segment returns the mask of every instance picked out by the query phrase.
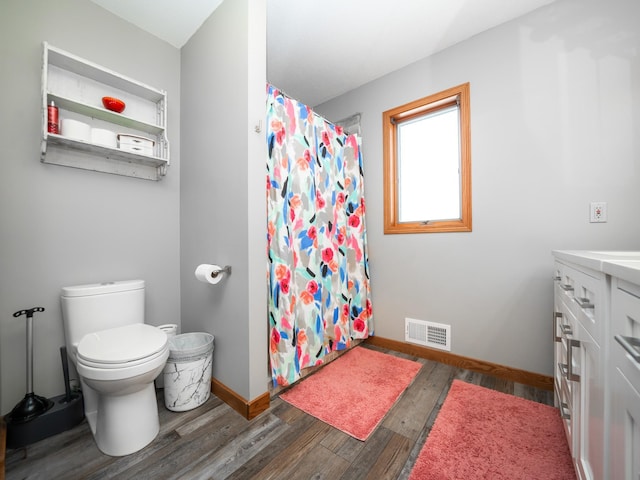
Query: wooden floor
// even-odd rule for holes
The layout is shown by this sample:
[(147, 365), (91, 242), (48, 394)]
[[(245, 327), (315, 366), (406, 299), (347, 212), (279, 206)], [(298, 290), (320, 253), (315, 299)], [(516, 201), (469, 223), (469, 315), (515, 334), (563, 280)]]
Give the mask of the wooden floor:
[[(418, 361), (423, 365), (415, 380), (366, 442), (361, 442), (298, 410), (277, 397), (272, 399), (270, 408), (249, 422), (214, 396), (197, 409), (181, 413), (165, 410), (161, 394), (159, 400), (161, 431), (154, 441), (140, 452), (124, 457), (110, 457), (103, 454), (96, 447), (86, 422), (69, 431), (34, 444), (25, 449), (7, 451), (6, 478), (11, 479), (241, 479), (406, 479), (442, 405), (453, 379), (459, 379), (550, 405), (554, 402), (552, 392), (542, 390), (394, 352), (385, 352)], [(370, 346), (366, 347), (381, 351), (385, 350)]]

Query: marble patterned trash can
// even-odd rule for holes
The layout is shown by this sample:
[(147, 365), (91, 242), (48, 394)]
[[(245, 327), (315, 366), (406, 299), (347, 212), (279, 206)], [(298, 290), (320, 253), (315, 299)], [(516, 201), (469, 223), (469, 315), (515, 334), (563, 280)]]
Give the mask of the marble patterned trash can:
[(214, 336), (208, 333), (199, 332), (180, 334), (168, 339), (170, 352), (163, 374), (165, 407), (172, 411), (188, 411), (201, 405), (209, 398), (211, 389), (212, 356)]

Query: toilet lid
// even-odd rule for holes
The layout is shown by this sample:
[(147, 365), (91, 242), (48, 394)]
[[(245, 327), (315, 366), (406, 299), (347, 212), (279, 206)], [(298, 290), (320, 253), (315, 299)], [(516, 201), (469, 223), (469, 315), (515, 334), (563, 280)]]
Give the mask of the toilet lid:
[(135, 324), (99, 331), (85, 335), (78, 344), (77, 353), (78, 358), (86, 360), (94, 364), (120, 364), (139, 360), (154, 355), (167, 347), (167, 337), (165, 332), (153, 326), (145, 324)]

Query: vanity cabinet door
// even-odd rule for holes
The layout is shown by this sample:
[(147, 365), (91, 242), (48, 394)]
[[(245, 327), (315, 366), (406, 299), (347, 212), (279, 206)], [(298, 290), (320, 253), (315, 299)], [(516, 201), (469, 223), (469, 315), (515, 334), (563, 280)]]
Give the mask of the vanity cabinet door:
[[(577, 360), (568, 358), (568, 348), (573, 338), (575, 320), (572, 314), (563, 303), (556, 298), (557, 302), (554, 309), (553, 325), (554, 331), (554, 376), (555, 404), (559, 408), (566, 436), (572, 453), (577, 449), (574, 444), (577, 439), (574, 431), (577, 425), (575, 412), (576, 400), (580, 400), (573, 386), (574, 382), (569, 380), (570, 372), (577, 370)], [(568, 367), (571, 360), (571, 369)]]
[(578, 425), (575, 429), (574, 435), (578, 434), (578, 439), (574, 442), (576, 449), (574, 455), (579, 476), (583, 480), (604, 478), (604, 433), (605, 425), (604, 414), (605, 410), (604, 399), (604, 378), (601, 360), (602, 356), (601, 347), (593, 338), (581, 322), (577, 322), (574, 339), (571, 343), (571, 352), (569, 356), (576, 360), (576, 366), (574, 367), (573, 388), (576, 396), (574, 410)]
[(612, 410), (611, 423), (610, 462), (612, 474), (610, 478), (624, 480), (636, 480), (640, 478), (640, 394), (618, 368), (616, 369), (613, 380)]
[(640, 479), (640, 287), (615, 278), (612, 287), (612, 316), (610, 349), (612, 378), (611, 387), (610, 461), (612, 479), (636, 480)]

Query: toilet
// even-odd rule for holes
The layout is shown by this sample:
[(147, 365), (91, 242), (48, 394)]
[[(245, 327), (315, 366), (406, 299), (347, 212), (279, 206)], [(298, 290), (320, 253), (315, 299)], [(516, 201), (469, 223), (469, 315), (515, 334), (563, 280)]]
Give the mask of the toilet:
[(145, 285), (143, 280), (122, 281), (66, 287), (62, 288), (61, 301), (67, 352), (78, 373), (83, 394), (85, 414), (98, 448), (107, 455), (122, 456), (136, 452), (152, 442), (159, 432), (159, 421), (154, 380), (162, 372), (169, 355), (168, 338), (165, 332), (158, 328), (144, 323), (144, 307)]

